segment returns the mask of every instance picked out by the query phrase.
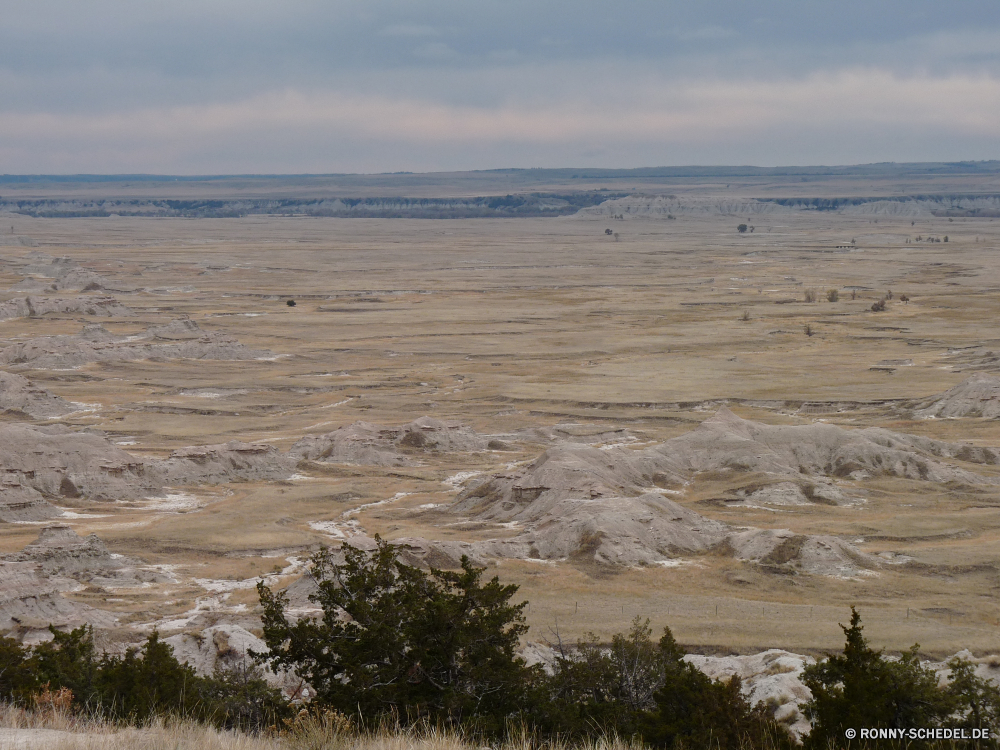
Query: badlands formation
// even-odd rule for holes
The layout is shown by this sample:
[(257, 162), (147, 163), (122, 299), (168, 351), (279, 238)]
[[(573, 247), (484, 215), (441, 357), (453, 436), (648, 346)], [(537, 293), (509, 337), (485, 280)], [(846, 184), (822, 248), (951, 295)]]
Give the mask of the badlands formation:
[[(0, 629), (31, 643), (47, 637), (47, 626), (93, 625), (102, 646), (118, 650), (156, 629), (201, 672), (260, 645), (255, 583), (286, 587), (295, 613), (310, 614), (308, 558), (321, 545), (372, 546), (376, 534), (397, 542), (410, 563), (448, 568), (467, 555), (519, 589), (530, 602), (528, 656), (546, 661), (545, 638), (619, 633), (636, 615), (670, 628), (709, 674), (739, 674), (753, 697), (770, 702), (789, 725), (801, 727), (801, 665), (841, 643), (850, 604), (860, 608), (872, 643), (898, 651), (918, 641), (931, 659), (970, 649), (984, 675), (995, 677), (1000, 585), (1000, 346), (993, 324), (1000, 312), (995, 176), (909, 177), (899, 183), (880, 178), (673, 180), (670, 184), (592, 180), (579, 190), (613, 189), (613, 198), (566, 215), (447, 220), (250, 215), (242, 218), (7, 216), (0, 257)], [(497, 188), (455, 180), (463, 196)], [(28, 185), (34, 200), (64, 188)], [(554, 182), (537, 190), (578, 189)]]

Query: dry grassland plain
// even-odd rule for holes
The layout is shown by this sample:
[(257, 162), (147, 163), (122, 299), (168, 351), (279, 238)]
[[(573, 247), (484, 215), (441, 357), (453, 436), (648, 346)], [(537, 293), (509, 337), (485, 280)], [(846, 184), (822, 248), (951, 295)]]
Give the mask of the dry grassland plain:
[[(163, 357), (51, 367), (3, 366), (84, 409), (40, 423), (97, 431), (142, 460), (164, 459), (177, 448), (233, 441), (265, 442), (285, 451), (304, 436), (327, 433), (359, 421), (395, 427), (424, 416), (463, 423), (504, 443), (497, 450), (418, 452), (404, 467), (304, 462), (289, 479), (172, 487), (168, 499), (127, 501), (60, 498), (61, 521), (81, 535), (96, 533), (112, 552), (172, 575), (139, 588), (89, 584), (63, 596), (118, 616), (121, 629), (156, 624), (166, 635), (228, 619), (253, 628), (256, 577), (269, 572), (277, 584), (293, 581), (299, 563), (321, 544), (338, 546), (346, 532), (464, 542), (512, 536), (511, 526), (461, 518), (448, 511), (464, 480), (535, 460), (548, 446), (518, 438), (534, 427), (621, 434), (636, 450), (689, 433), (724, 405), (743, 418), (771, 425), (833, 424), (853, 430), (872, 427), (954, 443), (1000, 447), (1000, 420), (977, 417), (922, 419), (911, 406), (990, 368), (988, 351), (1000, 352), (1000, 219), (785, 209), (751, 215), (738, 209), (753, 198), (1000, 192), (998, 176), (937, 177), (692, 181), (531, 185), (532, 190), (596, 189), (672, 195), (682, 204), (738, 207), (612, 217), (600, 207), (561, 217), (442, 220), (249, 216), (241, 218), (34, 218), (15, 213), (0, 218), (0, 302), (26, 297), (14, 288), (52, 258), (66, 258), (108, 280), (103, 290), (31, 292), (46, 297), (112, 296), (135, 314), (119, 318), (55, 312), (0, 321), (1, 346), (49, 336), (80, 334), (84, 325), (99, 324), (115, 337), (140, 336), (148, 328), (188, 318), (207, 334), (224, 334), (267, 356), (238, 360)], [(838, 647), (850, 604), (860, 607), (871, 642), (898, 650), (918, 641), (929, 655), (995, 649), (1000, 626), (1000, 467), (950, 463), (980, 474), (986, 483), (932, 482), (894, 476), (842, 478), (855, 502), (770, 505), (734, 501), (734, 493), (761, 479), (742, 472), (703, 472), (668, 497), (683, 507), (725, 524), (839, 537), (866, 554), (907, 561), (854, 575), (790, 573), (715, 550), (683, 557), (677, 565), (611, 566), (577, 557), (553, 561), (496, 559), (489, 571), (521, 586), (533, 640), (619, 632), (636, 614), (672, 628), (681, 642), (703, 652), (748, 652), (773, 646), (806, 653)], [(0, 553), (15, 554), (36, 538), (45, 521), (0, 524)], [(412, 195), (480, 195), (499, 186), (455, 179), (409, 190)], [(235, 194), (277, 188), (222, 185), (173, 188), (176, 197)], [(4, 187), (4, 197), (48, 197), (70, 187)], [(379, 184), (341, 187), (342, 194), (398, 194)], [(320, 190), (288, 181), (288, 195)], [(7, 411), (4, 423), (23, 422), (26, 415)], [(870, 308), (892, 290), (884, 312)]]

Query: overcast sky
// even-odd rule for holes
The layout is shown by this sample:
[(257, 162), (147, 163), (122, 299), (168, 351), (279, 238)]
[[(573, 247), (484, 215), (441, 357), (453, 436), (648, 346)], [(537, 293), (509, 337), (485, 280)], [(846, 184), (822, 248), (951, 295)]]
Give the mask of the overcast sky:
[(153, 173), (186, 174), (371, 172), (574, 166), (619, 167), (704, 164), (800, 165), (1000, 158), (1000, 3), (996, 0), (617, 0), (427, 0), (0, 0), (0, 173)]

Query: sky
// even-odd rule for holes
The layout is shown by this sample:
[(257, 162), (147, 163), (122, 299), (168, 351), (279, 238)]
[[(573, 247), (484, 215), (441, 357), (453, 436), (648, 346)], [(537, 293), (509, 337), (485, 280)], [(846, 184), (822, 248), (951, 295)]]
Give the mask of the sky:
[(0, 2), (0, 173), (282, 174), (468, 170), (519, 167), (631, 167), (685, 165), (830, 165), (894, 161), (946, 161), (1000, 159), (1000, 3), (995, 0), (684, 0), (530, 0), (5, 0)]

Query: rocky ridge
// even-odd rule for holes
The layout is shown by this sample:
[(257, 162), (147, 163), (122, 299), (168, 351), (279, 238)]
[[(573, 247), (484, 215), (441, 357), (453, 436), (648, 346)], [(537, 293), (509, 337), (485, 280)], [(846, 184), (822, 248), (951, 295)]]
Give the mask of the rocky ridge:
[(949, 418), (972, 417), (991, 419), (1000, 418), (1000, 376), (983, 372), (972, 375), (961, 383), (939, 395), (917, 403), (915, 407), (914, 415), (923, 418)]
[(0, 371), (0, 410), (23, 414), (34, 419), (48, 419), (63, 416), (78, 410), (77, 406), (36, 386), (21, 375)]
[(40, 369), (68, 369), (95, 362), (118, 362), (142, 360), (155, 358), (180, 359), (254, 360), (274, 356), (270, 351), (251, 349), (234, 338), (219, 332), (204, 332), (193, 320), (178, 320), (164, 326), (152, 327), (140, 336), (117, 337), (99, 325), (85, 326), (80, 334), (41, 337), (10, 345), (0, 350), (0, 365), (24, 365)]
[(414, 455), (424, 452), (441, 452), (448, 451), (469, 452), (486, 450), (490, 445), (490, 439), (457, 422), (448, 422), (425, 416), (399, 427), (383, 427), (360, 421), (325, 434), (307, 436), (294, 443), (289, 452), (292, 456), (311, 461), (379, 466), (405, 466), (414, 464)]
[(547, 450), (533, 462), (469, 485), (449, 511), (480, 521), (503, 524), (520, 532), (508, 539), (476, 543), (470, 548), (485, 556), (560, 559), (631, 565), (668, 564), (677, 557), (717, 550), (769, 567), (842, 576), (882, 567), (886, 562), (834, 536), (802, 536), (783, 529), (736, 528), (704, 517), (664, 496), (677, 492), (704, 471), (753, 481), (733, 494), (732, 501), (774, 504), (817, 502), (828, 504), (849, 502), (849, 491), (835, 481), (888, 476), (943, 483), (951, 481), (995, 485), (995, 479), (955, 465), (954, 461), (992, 466), (1000, 462), (1000, 451), (950, 443), (873, 428), (853, 431), (827, 424), (797, 425), (769, 425), (743, 420), (724, 407), (690, 433), (639, 451), (617, 446), (560, 445)]

